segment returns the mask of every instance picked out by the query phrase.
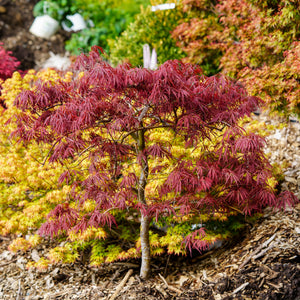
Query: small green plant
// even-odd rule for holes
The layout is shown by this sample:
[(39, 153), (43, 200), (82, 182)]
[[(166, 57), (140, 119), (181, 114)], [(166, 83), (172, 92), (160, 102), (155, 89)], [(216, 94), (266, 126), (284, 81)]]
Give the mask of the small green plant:
[(34, 8), (33, 13), (35, 17), (40, 16), (47, 14), (48, 15), (59, 22), (60, 23), (64, 21), (68, 25), (72, 25), (71, 21), (66, 18), (67, 15), (70, 15), (77, 12), (78, 8), (77, 9), (76, 1), (66, 0), (41, 0), (36, 4)]
[(70, 40), (66, 42), (66, 49), (76, 56), (82, 52), (88, 52), (93, 45), (99, 45), (107, 52), (109, 52), (108, 40), (110, 39), (114, 40), (121, 34), (134, 19), (134, 16), (140, 12), (140, 8), (149, 4), (149, 0), (145, 1), (137, 0), (132, 1), (126, 0), (119, 1), (113, 0), (104, 0), (100, 1), (96, 0), (75, 0), (73, 6), (76, 2), (77, 9), (79, 9), (82, 15), (87, 22), (87, 28), (79, 32), (73, 33)]
[[(150, 6), (141, 10), (140, 14), (137, 15), (135, 21), (129, 25), (119, 38), (113, 40), (109, 40), (109, 45), (110, 49), (109, 58), (113, 65), (119, 64), (125, 61), (129, 62), (134, 66), (143, 66), (143, 45), (148, 43), (151, 48), (155, 48), (157, 53), (158, 64), (161, 64), (166, 61), (172, 59), (182, 59), (185, 55), (181, 49), (176, 46), (175, 40), (171, 38), (171, 33), (176, 27), (181, 19), (185, 18), (185, 15), (179, 3), (175, 8), (175, 9), (152, 11)], [(155, 1), (150, 1), (154, 6), (161, 2)]]

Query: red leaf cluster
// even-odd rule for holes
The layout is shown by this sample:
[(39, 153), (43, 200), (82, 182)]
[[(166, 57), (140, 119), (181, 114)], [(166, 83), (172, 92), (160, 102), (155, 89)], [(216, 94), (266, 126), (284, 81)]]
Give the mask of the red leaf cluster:
[(201, 238), (205, 237), (205, 233), (204, 228), (201, 228), (194, 231), (186, 237), (184, 241), (182, 242), (184, 243), (187, 250), (189, 250), (189, 253), (192, 253), (193, 248), (194, 249), (201, 253), (202, 252), (208, 249), (209, 245), (207, 241), (206, 241)]
[(61, 204), (57, 205), (55, 209), (49, 213), (47, 217), (48, 221), (42, 225), (40, 229), (39, 228), (39, 233), (42, 235), (46, 235), (55, 236), (69, 230), (75, 224), (79, 217), (78, 213), (74, 209), (70, 208), (68, 204), (64, 203), (65, 204)]
[(10, 77), (11, 77), (13, 73), (17, 68), (20, 64), (15, 57), (11, 56), (12, 52), (11, 51), (7, 51), (1, 46), (1, 42), (0, 45), (0, 79), (5, 80)]
[[(1, 84), (1, 80), (5, 81), (6, 79), (11, 77), (13, 73), (17, 68), (20, 64), (20, 63), (15, 57), (11, 56), (12, 52), (11, 51), (7, 51), (3, 48), (1, 42), (0, 45), (0, 97), (1, 95), (1, 91), (2, 87)], [(1, 106), (6, 109), (7, 108), (3, 100), (3, 99), (0, 98), (0, 106)]]

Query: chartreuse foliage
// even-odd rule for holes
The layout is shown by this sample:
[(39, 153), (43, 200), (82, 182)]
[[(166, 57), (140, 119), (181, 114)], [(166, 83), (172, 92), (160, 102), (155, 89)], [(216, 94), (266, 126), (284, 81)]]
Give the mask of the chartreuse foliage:
[[(237, 124), (240, 118), (249, 114), (258, 103), (258, 98), (249, 97), (241, 85), (222, 76), (205, 77), (197, 66), (168, 60), (155, 71), (130, 67), (126, 64), (113, 68), (101, 58), (95, 46), (88, 56), (83, 54), (78, 57), (70, 73), (46, 80), (36, 77), (16, 98), (15, 104), (21, 111), (15, 111), (16, 123), (14, 135), (30, 147), (52, 145), (43, 155), (56, 166), (52, 178), (59, 172), (59, 162), (67, 167), (58, 180), (64, 187), (41, 196), (35, 211), (47, 211), (52, 204), (56, 206), (48, 215), (38, 233), (68, 239), (67, 243), (63, 246), (50, 250), (48, 262), (71, 262), (77, 259), (81, 250), (91, 247), (91, 265), (97, 265), (127, 258), (142, 257), (141, 276), (147, 278), (150, 270), (150, 256), (164, 253), (185, 254), (193, 250), (202, 251), (218, 238), (224, 238), (241, 226), (240, 217), (259, 212), (266, 206), (279, 207), (294, 203), (298, 200), (287, 191), (276, 197), (271, 178), (271, 167), (263, 153), (264, 139), (252, 133), (247, 133)], [(73, 190), (66, 196), (52, 202), (42, 201), (49, 194), (70, 191), (69, 184)], [(36, 267), (45, 267), (47, 260), (42, 260)]]
[[(46, 214), (51, 210), (65, 198), (69, 191), (68, 185), (61, 187), (57, 187), (57, 181), (61, 173), (64, 169), (58, 164), (50, 165), (46, 162), (43, 166), (43, 161), (49, 150), (49, 146), (45, 144), (30, 143), (26, 149), (21, 143), (17, 143), (10, 137), (11, 133), (17, 126), (13, 123), (8, 123), (9, 119), (19, 111), (13, 105), (14, 100), (21, 90), (29, 90), (37, 79), (44, 81), (54, 81), (61, 77), (55, 71), (44, 71), (36, 74), (34, 71), (30, 71), (22, 78), (19, 73), (15, 72), (12, 78), (7, 79), (4, 83), (1, 97), (7, 109), (1, 108), (0, 119), (1, 128), (0, 137), (0, 162), (1, 166), (0, 173), (0, 234), (4, 235), (10, 233), (25, 234), (31, 228), (39, 227), (44, 220)], [(29, 240), (24, 242), (24, 248), (30, 245), (34, 246), (37, 243)], [(12, 245), (12, 249), (18, 245), (22, 245), (22, 239), (19, 239)], [(62, 80), (68, 80), (69, 75), (68, 72)]]
[[(158, 64), (161, 64), (170, 59), (179, 59), (185, 56), (183, 51), (175, 45), (175, 40), (172, 39), (170, 34), (176, 27), (179, 22), (185, 15), (181, 8), (180, 4), (176, 2), (176, 9), (151, 11), (151, 6), (142, 9), (140, 13), (135, 17), (135, 21), (128, 25), (126, 29), (119, 38), (115, 39), (109, 40), (109, 45), (110, 49), (109, 58), (112, 64), (116, 65), (125, 61), (129, 62), (134, 66), (143, 66), (143, 45), (148, 43), (151, 49), (156, 48)], [(150, 4), (155, 5), (161, 4), (164, 2), (171, 2), (169, 1), (161, 1), (153, 0)]]
[(205, 1), (199, 0), (182, 0), (183, 6), (189, 13), (189, 19), (181, 23), (175, 30), (172, 35), (187, 55), (186, 61), (205, 63), (206, 56), (213, 53), (217, 54), (214, 61), (207, 59), (211, 69), (215, 68), (217, 62), (220, 61), (220, 67), (223, 73), (233, 77), (245, 83), (249, 93), (263, 97), (273, 110), (282, 112), (288, 115), (292, 113), (300, 114), (299, 91), (299, 59), (300, 17), (299, 2), (278, 0), (271, 1), (265, 0), (258, 1), (246, 0), (239, 1), (231, 0), (221, 1), (209, 0)]

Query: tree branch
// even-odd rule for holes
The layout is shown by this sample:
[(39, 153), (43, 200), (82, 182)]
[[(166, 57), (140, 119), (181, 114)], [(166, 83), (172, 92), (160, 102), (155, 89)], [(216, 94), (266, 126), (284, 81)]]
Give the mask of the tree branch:
[(125, 135), (122, 138), (120, 142), (120, 143), (124, 143), (123, 142), (128, 136), (141, 130), (142, 130), (146, 131), (150, 129), (165, 128), (171, 128), (175, 125), (158, 125), (156, 126), (140, 127), (130, 131)]
[(148, 111), (150, 107), (149, 105), (148, 105), (144, 107), (139, 117), (138, 116), (138, 120), (140, 123)]
[(60, 139), (58, 139), (51, 147), (46, 156), (42, 164), (42, 166), (44, 166), (46, 162), (49, 157), (51, 152), (54, 148), (56, 145), (57, 144), (62, 140)]
[(131, 268), (126, 274), (122, 281), (119, 284), (116, 289), (115, 293), (111, 296), (109, 300), (113, 300), (117, 298), (118, 295), (122, 289), (123, 288), (130, 277), (132, 275), (133, 271)]

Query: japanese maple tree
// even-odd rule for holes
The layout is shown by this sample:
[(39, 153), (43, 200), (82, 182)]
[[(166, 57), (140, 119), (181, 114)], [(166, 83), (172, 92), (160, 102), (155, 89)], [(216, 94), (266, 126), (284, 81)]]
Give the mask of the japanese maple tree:
[(207, 64), (208, 69), (215, 70), (216, 66), (220, 68), (221, 72), (238, 80), (246, 86), (248, 92), (264, 99), (272, 110), (282, 112), (289, 116), (292, 112), (299, 115), (299, 58), (300, 18), (299, 1), (287, 0), (288, 1), (276, 0), (272, 1), (266, 0), (255, 1), (251, 0), (243, 0), (239, 1), (233, 0), (182, 0), (184, 10), (189, 12), (190, 20), (185, 20), (173, 31), (172, 36), (177, 40), (177, 44), (187, 53), (186, 61), (203, 65)]
[[(248, 114), (258, 105), (259, 98), (248, 96), (242, 85), (223, 76), (205, 77), (197, 66), (176, 61), (167, 61), (155, 71), (141, 68), (133, 68), (125, 64), (114, 68), (100, 58), (97, 46), (93, 48), (89, 55), (81, 54), (73, 65), (73, 78), (69, 81), (35, 82), (35, 89), (22, 91), (14, 103), (23, 110), (17, 117), (17, 130), (13, 133), (26, 143), (31, 140), (53, 144), (47, 158), (51, 162), (76, 161), (80, 164), (88, 161), (87, 176), (81, 180), (76, 180), (76, 175), (70, 168), (60, 176), (60, 183), (74, 181), (72, 194), (54, 209), (40, 229), (41, 234), (54, 236), (61, 233), (85, 232), (93, 228), (116, 226), (118, 212), (124, 213), (129, 219), (138, 216), (140, 223), (140, 245), (136, 251), (141, 254), (142, 261), (140, 274), (142, 278), (148, 278), (150, 270), (150, 250), (149, 231), (151, 224), (162, 220), (172, 227), (176, 221), (184, 219), (194, 220), (201, 214), (226, 214), (232, 211), (247, 215), (260, 211), (267, 206), (280, 208), (298, 201), (289, 191), (276, 196), (275, 191), (270, 184), (271, 168), (263, 152), (264, 139), (254, 134), (248, 134), (237, 124), (240, 118)], [(180, 236), (179, 244), (189, 251), (206, 249), (205, 228), (201, 225), (185, 236)], [(77, 200), (77, 206), (68, 205), (72, 197)], [(89, 203), (89, 209), (85, 210), (85, 203)]]

